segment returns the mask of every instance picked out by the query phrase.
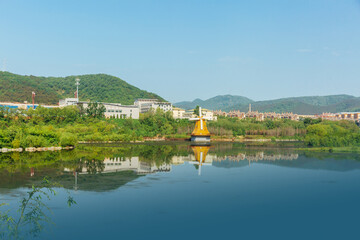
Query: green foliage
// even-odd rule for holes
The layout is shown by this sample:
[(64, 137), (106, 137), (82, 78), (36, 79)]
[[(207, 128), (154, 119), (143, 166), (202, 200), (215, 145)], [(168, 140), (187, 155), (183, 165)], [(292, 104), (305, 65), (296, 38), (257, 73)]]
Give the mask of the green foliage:
[(95, 102), (90, 102), (88, 105), (87, 109), (86, 107), (86, 112), (88, 116), (93, 118), (97, 118), (99, 119), (104, 117), (104, 114), (106, 110), (105, 106), (103, 104)]
[(61, 133), (60, 141), (60, 145), (64, 147), (69, 146), (76, 146), (78, 142), (77, 136), (74, 134), (67, 133), (63, 133), (62, 135)]
[(36, 102), (44, 104), (57, 104), (61, 98), (74, 97), (75, 88), (74, 83), (76, 78), (80, 78), (81, 82), (81, 87), (79, 91), (79, 96), (80, 100), (84, 100), (119, 103), (126, 104), (133, 104), (134, 100), (138, 98), (155, 98), (163, 101), (161, 97), (153, 93), (147, 92), (129, 84), (121, 79), (116, 77), (104, 74), (93, 74), (77, 76), (61, 77), (47, 77), (25, 76), (0, 71), (0, 101), (6, 101), (21, 102), (26, 101), (31, 102), (31, 95), (32, 91), (36, 91)]
[[(44, 223), (51, 223), (51, 218), (47, 215), (51, 212), (49, 207), (46, 205), (44, 200), (50, 200), (52, 196), (56, 195), (55, 187), (61, 187), (61, 185), (57, 183), (52, 183), (46, 178), (44, 178), (41, 184), (36, 186), (34, 184), (29, 192), (28, 190), (26, 197), (21, 200), (20, 205), (18, 211), (21, 215), (16, 219), (10, 215), (10, 210), (0, 211), (0, 237), (6, 239), (24, 239), (37, 237), (44, 227)], [(76, 203), (72, 196), (68, 192), (68, 196), (67, 203), (69, 207)], [(5, 203), (1, 203), (0, 207), (9, 205)]]
[(309, 125), (307, 128), (307, 133), (304, 140), (307, 145), (317, 147), (335, 147), (352, 146), (356, 146), (360, 144), (360, 130), (358, 126), (354, 123), (350, 121), (344, 121), (325, 121), (320, 123)]
[(322, 119), (321, 118), (315, 119), (309, 118), (305, 118), (303, 121), (306, 127), (307, 126), (314, 124), (317, 124), (322, 122)]
[(199, 105), (197, 105), (194, 110), (194, 114), (198, 116), (199, 116), (199, 107), (200, 109)]
[[(87, 114), (80, 108), (73, 106), (51, 109), (45, 108), (11, 111), (5, 111), (4, 115), (0, 120), (0, 147), (10, 147), (15, 148), (61, 146), (76, 146), (78, 141), (95, 142), (126, 142), (158, 137), (176, 138), (178, 136), (189, 137), (194, 128), (195, 123), (184, 120), (174, 119), (171, 112), (165, 112), (160, 109), (153, 110), (140, 115), (140, 119), (107, 119), (103, 117), (104, 110), (102, 105), (97, 103), (91, 103)], [(305, 140), (306, 145), (315, 146), (348, 146), (355, 145), (360, 142), (359, 127), (351, 121), (323, 122), (319, 119), (305, 119), (301, 121), (293, 121), (286, 119), (258, 121), (254, 119), (244, 119), (219, 117), (217, 121), (208, 121), (207, 125), (211, 134), (223, 138), (230, 138), (242, 136), (249, 138), (287, 138)]]

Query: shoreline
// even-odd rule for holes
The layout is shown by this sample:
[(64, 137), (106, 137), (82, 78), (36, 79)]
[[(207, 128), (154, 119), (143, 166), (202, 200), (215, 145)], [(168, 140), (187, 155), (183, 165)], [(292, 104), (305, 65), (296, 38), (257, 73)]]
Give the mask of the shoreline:
[[(299, 143), (303, 143), (303, 141), (296, 139), (280, 139), (258, 138), (212, 138), (211, 143), (239, 143), (250, 144), (246, 146), (261, 146), (263, 147), (280, 144), (279, 147), (283, 144)], [(189, 138), (175, 138), (157, 137), (155, 138), (144, 138), (143, 140), (127, 141), (78, 141), (78, 145), (87, 145), (100, 144), (104, 145), (113, 144), (137, 144), (156, 143), (160, 143), (162, 144), (179, 142), (180, 143), (191, 142)], [(356, 153), (360, 152), (360, 146), (338, 147), (313, 147), (299, 146), (294, 148), (299, 151), (314, 152), (346, 153)], [(75, 146), (68, 146), (64, 147), (58, 146), (53, 146), (49, 147), (38, 147), (16, 148), (0, 148), (0, 153), (23, 152), (42, 152), (51, 151), (72, 150), (76, 148)]]
[(0, 153), (17, 152), (35, 152), (52, 151), (69, 150), (71, 150), (75, 148), (74, 146), (58, 147), (53, 146), (51, 147), (37, 147), (39, 148), (34, 147), (30, 147), (23, 149), (25, 148), (0, 148)]

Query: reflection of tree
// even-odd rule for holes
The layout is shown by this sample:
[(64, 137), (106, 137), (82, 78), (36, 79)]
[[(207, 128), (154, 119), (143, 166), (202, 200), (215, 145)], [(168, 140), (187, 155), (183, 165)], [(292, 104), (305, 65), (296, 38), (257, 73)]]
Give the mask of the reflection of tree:
[(81, 169), (85, 167), (87, 169), (87, 173), (92, 174), (94, 174), (102, 172), (104, 169), (105, 168), (104, 159), (98, 160), (100, 159), (93, 159), (91, 160), (81, 160), (80, 159), (79, 164), (76, 169), (77, 172), (81, 172)]
[(174, 148), (177, 146), (165, 145), (144, 145), (140, 152), (139, 153), (140, 158), (142, 162), (154, 163), (157, 165), (155, 166), (160, 166), (165, 163), (170, 163), (175, 153)]
[[(51, 223), (51, 219), (46, 215), (51, 211), (49, 207), (44, 203), (44, 200), (50, 200), (52, 196), (57, 195), (53, 187), (60, 187), (61, 185), (54, 183), (49, 182), (45, 177), (43, 181), (40, 185), (36, 186), (33, 185), (31, 191), (27, 192), (27, 195), (21, 200), (21, 204), (18, 211), (21, 215), (17, 219), (11, 216), (10, 215), (10, 210), (0, 211), (0, 239), (23, 239), (28, 236), (33, 237), (37, 237), (44, 227), (45, 223)], [(68, 206), (70, 206), (76, 203), (69, 193), (67, 202)], [(8, 205), (1, 202), (0, 207)]]

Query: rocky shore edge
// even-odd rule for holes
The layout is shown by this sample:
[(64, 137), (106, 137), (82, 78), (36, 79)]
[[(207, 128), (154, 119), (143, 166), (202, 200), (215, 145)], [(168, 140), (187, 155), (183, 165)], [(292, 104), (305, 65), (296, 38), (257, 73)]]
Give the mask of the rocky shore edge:
[(69, 150), (74, 149), (74, 146), (68, 146), (64, 147), (37, 147), (39, 148), (33, 147), (29, 147), (24, 149), (22, 148), (0, 148), (0, 153), (15, 152), (24, 152), (22, 151), (28, 152), (32, 152), (49, 151), (54, 151), (65, 150)]

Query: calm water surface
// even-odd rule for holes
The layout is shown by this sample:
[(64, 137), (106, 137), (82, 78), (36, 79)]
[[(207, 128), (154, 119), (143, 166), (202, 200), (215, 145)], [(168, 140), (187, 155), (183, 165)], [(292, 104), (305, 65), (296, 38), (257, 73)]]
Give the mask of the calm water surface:
[[(62, 187), (56, 188), (57, 195), (43, 201), (52, 211), (44, 210), (44, 214), (54, 223), (39, 222), (44, 228), (36, 231), (31, 223), (22, 225), (17, 238), (27, 239), (202, 239), (359, 239), (360, 199), (360, 156), (352, 154), (306, 153), (297, 151), (289, 147), (247, 147), (241, 144), (214, 144), (210, 147), (192, 147), (184, 143), (172, 144), (101, 146), (82, 146), (70, 152), (21, 154), (13, 153), (0, 155), (0, 203), (6, 203), (10, 205), (0, 207), (3, 215), (7, 209), (9, 214), (17, 220), (21, 199), (27, 196), (31, 186), (40, 184), (45, 175), (53, 182), (61, 183)], [(3, 238), (9, 239), (8, 224), (0, 221)], [(74, 198), (77, 204), (69, 208), (66, 203), (68, 193)]]

